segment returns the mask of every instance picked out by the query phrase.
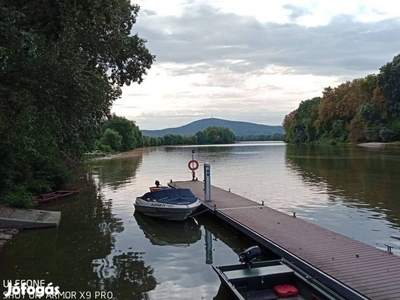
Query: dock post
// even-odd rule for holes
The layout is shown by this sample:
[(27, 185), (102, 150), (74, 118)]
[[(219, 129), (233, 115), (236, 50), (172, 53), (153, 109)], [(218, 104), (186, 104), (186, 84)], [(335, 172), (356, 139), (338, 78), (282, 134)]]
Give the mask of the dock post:
[(204, 165), (204, 177), (205, 175), (204, 182), (204, 199), (206, 202), (211, 201), (211, 181), (210, 168), (210, 164), (206, 163)]

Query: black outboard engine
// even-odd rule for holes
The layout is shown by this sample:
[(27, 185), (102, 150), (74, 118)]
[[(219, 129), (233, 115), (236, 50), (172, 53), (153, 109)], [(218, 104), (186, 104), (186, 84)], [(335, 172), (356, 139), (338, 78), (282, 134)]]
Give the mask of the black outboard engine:
[(260, 256), (261, 252), (260, 248), (257, 246), (253, 246), (240, 253), (239, 254), (239, 261), (242, 263), (247, 264), (250, 269), (252, 262), (253, 258), (254, 259), (259, 256)]

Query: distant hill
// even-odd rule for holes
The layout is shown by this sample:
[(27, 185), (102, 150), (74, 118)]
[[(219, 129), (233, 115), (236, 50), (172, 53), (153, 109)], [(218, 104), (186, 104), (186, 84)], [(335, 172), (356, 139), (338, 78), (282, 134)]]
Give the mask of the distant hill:
[(142, 134), (146, 136), (157, 137), (161, 137), (169, 134), (185, 136), (193, 135), (200, 131), (204, 131), (208, 126), (224, 127), (228, 128), (237, 136), (262, 135), (272, 135), (276, 133), (284, 134), (285, 132), (282, 126), (277, 126), (263, 125), (254, 123), (237, 121), (232, 121), (215, 118), (206, 118), (188, 124), (180, 127), (161, 129), (163, 130), (141, 130)]

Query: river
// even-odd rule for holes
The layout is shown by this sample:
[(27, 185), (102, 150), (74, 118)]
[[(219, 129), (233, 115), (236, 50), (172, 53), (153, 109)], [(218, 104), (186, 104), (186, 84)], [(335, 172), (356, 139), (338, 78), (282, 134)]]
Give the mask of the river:
[(277, 141), (211, 146), (160, 147), (145, 150), (135, 155), (124, 155), (113, 158), (93, 161), (88, 164), (91, 170), (90, 174), (82, 178), (81, 191), (77, 197), (45, 205), (43, 209), (62, 211), (61, 223), (58, 229), (34, 230), (22, 232), (0, 252), (0, 278), (2, 291), (7, 280), (41, 280), (59, 287), (63, 291), (76, 292), (77, 298), (85, 292), (93, 298), (96, 292), (104, 291), (103, 299), (214, 299), (221, 284), (210, 266), (238, 263), (237, 254), (251, 245), (205, 215), (200, 215), (181, 223), (163, 221), (146, 217), (134, 212), (133, 199), (146, 192), (156, 179), (165, 185), (170, 180), (191, 180), (191, 173), (187, 166), (195, 149), (194, 157), (200, 162), (200, 168), (196, 172), (196, 177), (203, 180), (203, 163), (211, 164), (211, 180), (212, 184), (289, 214), (296, 212), (297, 217), (384, 250), (387, 244), (394, 246), (393, 253), (400, 256), (400, 150), (395, 148), (368, 148), (353, 146), (292, 146)]

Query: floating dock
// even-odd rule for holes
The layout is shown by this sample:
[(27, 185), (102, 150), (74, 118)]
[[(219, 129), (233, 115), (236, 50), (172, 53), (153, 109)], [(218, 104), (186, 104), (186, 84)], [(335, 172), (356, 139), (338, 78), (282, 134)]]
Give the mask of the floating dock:
[(49, 211), (30, 209), (18, 209), (6, 207), (0, 207), (0, 228), (32, 229), (37, 228), (58, 227), (61, 219), (61, 212), (57, 211)]
[(211, 185), (211, 201), (204, 201), (207, 195), (204, 191), (204, 183), (200, 181), (177, 181), (169, 183), (170, 187), (183, 188), (188, 188), (201, 200), (204, 207), (211, 211), (214, 215), (261, 245), (271, 250), (282, 257), (292, 262), (311, 276), (324, 284), (339, 294), (345, 299), (353, 300), (360, 299), (387, 300), (400, 300), (400, 257), (392, 254), (388, 246), (388, 251), (384, 251), (310, 223), (294, 216), (286, 214), (262, 205), (243, 197)]

